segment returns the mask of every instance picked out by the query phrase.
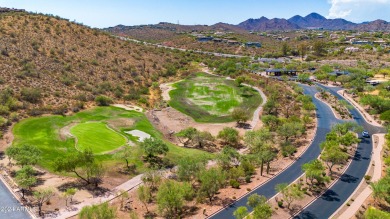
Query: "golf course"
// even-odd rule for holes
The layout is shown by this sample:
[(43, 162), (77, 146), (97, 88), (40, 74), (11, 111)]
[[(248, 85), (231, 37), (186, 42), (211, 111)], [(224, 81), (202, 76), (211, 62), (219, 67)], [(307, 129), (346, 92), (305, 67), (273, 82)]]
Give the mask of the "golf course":
[[(48, 170), (53, 171), (53, 167), (54, 161), (66, 153), (90, 149), (95, 153), (97, 159), (110, 166), (114, 166), (122, 161), (115, 158), (112, 151), (118, 150), (122, 147), (134, 147), (134, 157), (133, 162), (140, 171), (142, 171), (144, 164), (141, 158), (142, 154), (141, 150), (138, 146), (138, 141), (139, 137), (128, 134), (129, 131), (136, 130), (147, 133), (152, 137), (162, 139), (162, 134), (155, 129), (142, 112), (130, 111), (110, 106), (112, 107), (98, 107), (80, 112), (70, 116), (63, 116), (55, 115), (29, 118), (21, 121), (13, 127), (13, 133), (15, 137), (13, 145), (34, 145), (38, 147), (42, 155), (38, 165)], [(206, 152), (198, 150), (179, 147), (167, 142), (169, 149), (167, 157), (173, 164), (179, 159), (186, 156), (212, 156)], [(130, 141), (133, 146), (130, 146)]]
[(261, 103), (262, 101), (261, 97), (257, 91), (247, 86), (237, 85), (234, 80), (229, 80), (224, 78), (203, 73), (197, 73), (191, 75), (184, 80), (173, 84), (174, 90), (170, 91), (171, 100), (168, 104), (172, 107), (187, 115), (191, 116), (195, 121), (205, 123), (217, 123), (232, 122), (231, 112), (236, 108), (239, 107), (246, 109), (251, 115)]

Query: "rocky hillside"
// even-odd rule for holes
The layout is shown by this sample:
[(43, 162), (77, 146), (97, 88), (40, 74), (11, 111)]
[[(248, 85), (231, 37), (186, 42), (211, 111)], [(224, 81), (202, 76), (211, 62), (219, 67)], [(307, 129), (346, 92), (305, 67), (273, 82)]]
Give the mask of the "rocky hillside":
[(182, 33), (196, 32), (213, 31), (232, 32), (241, 33), (245, 33), (246, 31), (237, 27), (233, 25), (222, 23), (218, 23), (210, 26), (206, 25), (182, 25), (169, 23), (165, 22), (161, 22), (161, 23), (153, 25), (145, 25), (131, 26), (119, 25), (112, 27), (106, 28), (103, 30), (108, 32), (108, 33), (120, 36), (128, 36), (135, 39), (143, 40), (151, 42), (160, 42), (174, 40), (180, 38)]
[(302, 28), (322, 28), (330, 30), (350, 29), (354, 29), (356, 25), (356, 24), (346, 20), (342, 19), (327, 19), (321, 15), (316, 13), (312, 13), (304, 17), (297, 15), (289, 19), (288, 20), (288, 21), (297, 25)]
[(285, 19), (280, 19), (276, 18), (272, 19), (269, 19), (265, 17), (262, 17), (258, 19), (249, 19), (237, 25), (239, 27), (246, 30), (251, 31), (283, 31), (299, 29), (301, 28), (297, 25), (292, 23)]
[(124, 41), (110, 35), (102, 31), (88, 28), (59, 18), (21, 12), (0, 13), (0, 103), (0, 121), (14, 120), (24, 115), (35, 115), (50, 112), (62, 113), (68, 110), (77, 110), (94, 101), (97, 96), (103, 95), (117, 101), (135, 101), (146, 106), (150, 103), (148, 98), (149, 88), (153, 83), (176, 74), (176, 69), (184, 68), (194, 57), (185, 56), (179, 52), (155, 48)]
[(365, 31), (390, 31), (390, 23), (386, 21), (382, 20), (375, 20), (375, 21), (364, 23), (359, 25), (355, 28), (356, 30)]

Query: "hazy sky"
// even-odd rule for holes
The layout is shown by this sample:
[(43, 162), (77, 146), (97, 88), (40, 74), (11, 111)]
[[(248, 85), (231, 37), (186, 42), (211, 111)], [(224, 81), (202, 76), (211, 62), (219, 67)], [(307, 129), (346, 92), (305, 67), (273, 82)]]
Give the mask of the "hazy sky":
[(289, 18), (297, 14), (304, 16), (312, 12), (317, 12), (329, 18), (343, 18), (355, 22), (371, 21), (377, 19), (381, 19), (390, 21), (390, 0), (158, 0), (96, 0), (92, 1), (82, 0), (0, 0), (0, 7), (7, 7), (22, 8), (28, 11), (58, 15), (93, 27), (107, 27), (122, 24), (126, 25), (155, 24), (161, 21), (184, 24), (213, 24), (219, 22), (237, 24), (249, 18), (257, 18), (264, 16), (271, 18)]

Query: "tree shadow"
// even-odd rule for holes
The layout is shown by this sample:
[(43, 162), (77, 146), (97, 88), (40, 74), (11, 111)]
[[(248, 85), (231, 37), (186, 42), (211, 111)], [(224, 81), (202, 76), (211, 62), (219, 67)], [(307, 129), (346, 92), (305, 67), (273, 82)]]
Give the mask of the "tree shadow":
[(343, 174), (340, 178), (341, 181), (349, 183), (356, 183), (358, 180), (358, 178), (350, 175), (348, 174)]
[(292, 218), (297, 219), (315, 219), (317, 218), (312, 212), (308, 211), (302, 211), (300, 214)]
[(338, 197), (338, 194), (332, 190), (328, 190), (322, 195), (321, 199), (328, 201), (340, 201), (340, 199), (336, 197)]

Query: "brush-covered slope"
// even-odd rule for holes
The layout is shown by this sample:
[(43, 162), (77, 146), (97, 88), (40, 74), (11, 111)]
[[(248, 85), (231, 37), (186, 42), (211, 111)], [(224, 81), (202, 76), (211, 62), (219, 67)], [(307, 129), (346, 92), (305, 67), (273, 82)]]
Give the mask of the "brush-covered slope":
[(98, 30), (93, 29), (58, 18), (48, 16), (20, 12), (16, 13), (0, 13), (0, 87), (1, 91), (0, 100), (0, 116), (8, 118), (13, 110), (22, 113), (38, 114), (66, 108), (70, 109), (79, 107), (84, 103), (92, 102), (99, 95), (108, 96), (117, 101), (128, 100), (140, 101), (144, 103), (148, 101), (148, 89), (154, 81), (159, 81), (163, 77), (175, 75), (175, 70), (187, 65), (189, 59), (185, 60), (185, 56), (176, 51), (164, 50), (124, 41)]

